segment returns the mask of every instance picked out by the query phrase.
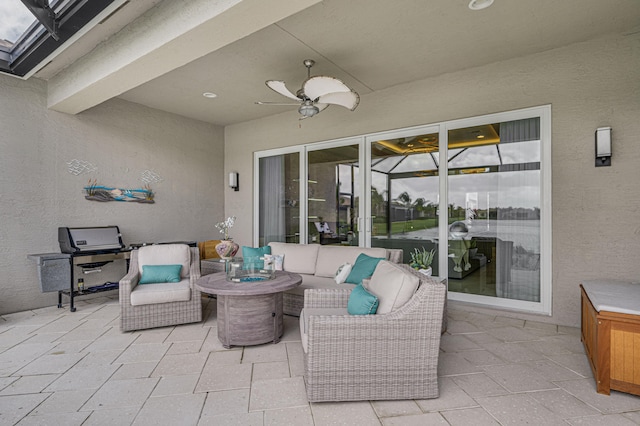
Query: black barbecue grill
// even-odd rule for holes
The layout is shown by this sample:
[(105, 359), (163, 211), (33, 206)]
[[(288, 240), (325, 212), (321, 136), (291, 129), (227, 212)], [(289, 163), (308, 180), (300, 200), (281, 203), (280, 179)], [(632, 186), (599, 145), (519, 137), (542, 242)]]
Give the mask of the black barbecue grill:
[(75, 288), (74, 266), (81, 268), (83, 274), (88, 274), (101, 272), (103, 266), (116, 260), (127, 260), (127, 270), (130, 249), (125, 248), (118, 226), (104, 226), (100, 227), (80, 227), (76, 228), (64, 227), (58, 228), (58, 239), (61, 253), (51, 253), (28, 255), (29, 258), (37, 261), (41, 288), (43, 292), (58, 291), (58, 308), (62, 307), (62, 294), (70, 297), (70, 311), (75, 313), (74, 296), (101, 291), (118, 289), (118, 282), (109, 282), (102, 285), (84, 289)]
[[(38, 262), (38, 272), (42, 292), (58, 292), (58, 307), (62, 308), (62, 294), (70, 297), (70, 311), (75, 313), (74, 296), (103, 291), (118, 289), (119, 282), (107, 282), (102, 285), (81, 289), (75, 287), (74, 267), (82, 268), (82, 274), (88, 274), (101, 272), (103, 266), (116, 260), (127, 260), (126, 268), (128, 271), (131, 250), (151, 243), (135, 244), (127, 247), (123, 244), (120, 231), (118, 226), (104, 226), (100, 227), (58, 227), (58, 239), (61, 253), (32, 254), (27, 257)], [(184, 244), (194, 247), (198, 246), (195, 241), (174, 241), (159, 244)]]
[(58, 239), (61, 252), (74, 255), (83, 254), (92, 254), (117, 253), (123, 250), (124, 246), (118, 226), (106, 226), (102, 227), (88, 227), (76, 228), (62, 227), (58, 228)]

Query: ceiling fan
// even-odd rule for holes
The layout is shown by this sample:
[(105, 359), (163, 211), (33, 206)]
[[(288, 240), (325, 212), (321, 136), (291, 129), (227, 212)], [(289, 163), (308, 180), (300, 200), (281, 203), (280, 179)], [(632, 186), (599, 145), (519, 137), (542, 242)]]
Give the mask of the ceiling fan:
[(299, 105), (298, 112), (303, 116), (299, 119), (311, 118), (330, 105), (339, 105), (353, 111), (359, 104), (359, 95), (347, 86), (340, 80), (336, 78), (327, 76), (315, 76), (311, 77), (310, 73), (315, 61), (307, 59), (302, 62), (307, 69), (307, 79), (303, 82), (302, 87), (294, 94), (285, 86), (285, 82), (280, 80), (267, 80), (265, 83), (269, 88), (286, 97), (296, 101), (295, 103), (267, 102), (258, 101), (256, 104), (263, 105)]

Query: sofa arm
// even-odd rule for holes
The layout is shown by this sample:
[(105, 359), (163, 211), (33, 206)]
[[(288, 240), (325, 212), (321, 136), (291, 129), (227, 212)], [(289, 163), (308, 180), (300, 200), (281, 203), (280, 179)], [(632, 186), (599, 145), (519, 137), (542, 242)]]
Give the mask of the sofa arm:
[(119, 281), (119, 299), (121, 303), (130, 303), (130, 297), (133, 290), (138, 284), (140, 277), (138, 270), (138, 266), (137, 257), (132, 256), (128, 273)]
[(194, 289), (195, 281), (201, 277), (201, 268), (198, 248), (191, 247), (190, 250), (191, 254), (190, 269), (189, 274), (191, 287)]
[(346, 308), (352, 289), (350, 288), (346, 288), (344, 289), (306, 289), (304, 293), (304, 308)]

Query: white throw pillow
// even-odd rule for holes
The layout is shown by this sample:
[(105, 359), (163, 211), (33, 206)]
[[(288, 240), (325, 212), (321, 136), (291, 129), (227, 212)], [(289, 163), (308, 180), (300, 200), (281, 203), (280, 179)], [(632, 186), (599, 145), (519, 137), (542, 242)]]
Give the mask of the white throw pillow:
[(379, 305), (376, 313), (381, 314), (388, 313), (400, 307), (410, 300), (418, 287), (419, 283), (419, 278), (406, 271), (397, 264), (387, 261), (380, 261), (377, 266), (370, 280), (366, 285), (366, 289), (379, 298)]
[(345, 282), (346, 279), (349, 275), (352, 269), (352, 265), (350, 263), (346, 263), (342, 265), (341, 265), (336, 272), (335, 277), (335, 281), (337, 284), (341, 284)]

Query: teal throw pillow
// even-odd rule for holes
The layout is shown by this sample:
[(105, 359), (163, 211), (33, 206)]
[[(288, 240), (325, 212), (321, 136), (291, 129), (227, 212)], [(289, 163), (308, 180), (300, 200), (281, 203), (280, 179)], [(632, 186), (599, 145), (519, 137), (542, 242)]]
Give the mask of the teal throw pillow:
[(367, 315), (376, 313), (378, 306), (378, 298), (374, 295), (370, 293), (361, 285), (358, 285), (353, 288), (348, 301), (347, 310), (350, 315)]
[(381, 260), (386, 260), (383, 258), (379, 258), (371, 257), (363, 253), (361, 253), (356, 260), (348, 276), (345, 281), (347, 283), (356, 284), (360, 284), (364, 278), (368, 278), (372, 276), (378, 264)]
[(243, 265), (243, 269), (247, 270), (250, 269), (264, 269), (264, 261), (259, 259), (267, 254), (271, 254), (271, 246), (266, 246), (255, 248), (244, 246), (242, 248)]
[(176, 283), (181, 281), (180, 277), (182, 265), (178, 264), (172, 264), (168, 265), (142, 265), (142, 276), (139, 281), (139, 284), (164, 283)]

